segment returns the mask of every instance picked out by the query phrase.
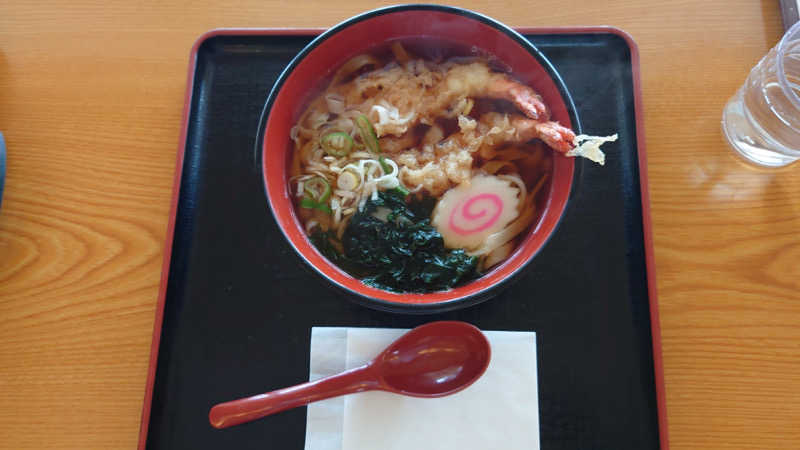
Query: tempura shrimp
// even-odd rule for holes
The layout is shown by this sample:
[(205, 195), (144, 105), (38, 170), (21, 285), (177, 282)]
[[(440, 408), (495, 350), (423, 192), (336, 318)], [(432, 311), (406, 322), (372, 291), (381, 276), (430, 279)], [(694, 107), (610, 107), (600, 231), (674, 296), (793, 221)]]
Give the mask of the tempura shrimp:
[(527, 118), (520, 115), (508, 115), (492, 112), (481, 116), (480, 121), (484, 126), (491, 127), (501, 126), (507, 122), (515, 131), (513, 138), (505, 141), (520, 143), (529, 141), (533, 139), (540, 139), (553, 149), (562, 153), (566, 153), (574, 147), (574, 143), (576, 136), (572, 130), (557, 123), (552, 121), (539, 121)]
[[(517, 120), (521, 129), (532, 130), (529, 139), (540, 138), (549, 146), (562, 153), (571, 149), (574, 135), (568, 128), (549, 120), (550, 114), (540, 95), (531, 88), (515, 80), (506, 74), (492, 71), (485, 62), (455, 63), (446, 66), (443, 72), (431, 71), (423, 61), (410, 61), (404, 66), (395, 66), (356, 78), (337, 89), (351, 104), (369, 98), (370, 109), (362, 112), (372, 115), (379, 135), (388, 152), (396, 151), (408, 146), (410, 139), (406, 133), (419, 123), (434, 125), (437, 118), (454, 118), (469, 114), (476, 98), (500, 99), (510, 101), (527, 119), (526, 123), (522, 117)], [(385, 120), (380, 120), (382, 114)]]
[(474, 62), (467, 64), (456, 64), (448, 69), (443, 80), (439, 85), (440, 91), (430, 110), (422, 113), (435, 113), (463, 97), (476, 98), (486, 98), (508, 100), (528, 117), (535, 120), (545, 121), (549, 120), (549, 110), (543, 102), (540, 95), (531, 88), (513, 79), (504, 73), (492, 72), (485, 62)]

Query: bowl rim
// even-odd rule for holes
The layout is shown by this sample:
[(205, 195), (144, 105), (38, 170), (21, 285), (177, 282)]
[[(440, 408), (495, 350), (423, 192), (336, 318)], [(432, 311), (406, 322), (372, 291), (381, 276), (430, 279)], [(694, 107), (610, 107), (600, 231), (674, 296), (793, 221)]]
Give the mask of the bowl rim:
[[(582, 172), (583, 162), (578, 158), (573, 158), (572, 178), (569, 182), (564, 205), (550, 232), (545, 236), (537, 249), (517, 267), (491, 285), (481, 290), (459, 297), (440, 301), (413, 303), (391, 301), (374, 297), (340, 284), (310, 261), (294, 244), (290, 237), (281, 225), (270, 196), (264, 162), (266, 149), (265, 134), (272, 107), (284, 84), (297, 66), (316, 48), (327, 39), (357, 23), (382, 15), (407, 11), (433, 11), (461, 16), (478, 21), (499, 31), (517, 43), (535, 59), (555, 85), (562, 100), (574, 131), (579, 134), (583, 131), (574, 101), (561, 76), (546, 56), (532, 43), (512, 28), (488, 16), (460, 7), (430, 4), (401, 4), (369, 10), (346, 19), (314, 37), (283, 69), (272, 86), (261, 113), (255, 143), (256, 167), (261, 173), (261, 180), (268, 206), (277, 227), (295, 255), (301, 259), (305, 268), (312, 271), (324, 279), (327, 286), (347, 295), (348, 299), (372, 309), (410, 314), (431, 314), (469, 307), (482, 302), (498, 294), (513, 282), (547, 244), (561, 224), (574, 194)], [(422, 293), (413, 295), (426, 296)]]

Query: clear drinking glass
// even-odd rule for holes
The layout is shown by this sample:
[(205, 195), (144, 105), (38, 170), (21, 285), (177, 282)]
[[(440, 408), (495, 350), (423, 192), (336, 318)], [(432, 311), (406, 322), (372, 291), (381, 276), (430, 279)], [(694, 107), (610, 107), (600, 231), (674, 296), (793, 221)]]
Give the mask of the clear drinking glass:
[(723, 131), (733, 148), (747, 160), (765, 166), (780, 167), (800, 159), (800, 21), (789, 29), (778, 44), (753, 68), (744, 84), (729, 101), (723, 110), (722, 125)]

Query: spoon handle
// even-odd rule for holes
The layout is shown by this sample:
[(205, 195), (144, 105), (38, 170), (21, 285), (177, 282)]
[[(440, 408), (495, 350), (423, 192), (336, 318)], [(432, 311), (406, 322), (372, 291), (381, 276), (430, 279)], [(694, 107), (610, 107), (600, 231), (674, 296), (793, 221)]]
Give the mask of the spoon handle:
[(211, 408), (209, 415), (209, 420), (212, 426), (219, 429), (228, 427), (255, 420), (265, 416), (325, 399), (342, 395), (376, 389), (381, 385), (371, 366), (367, 365), (314, 381), (245, 398), (218, 404)]

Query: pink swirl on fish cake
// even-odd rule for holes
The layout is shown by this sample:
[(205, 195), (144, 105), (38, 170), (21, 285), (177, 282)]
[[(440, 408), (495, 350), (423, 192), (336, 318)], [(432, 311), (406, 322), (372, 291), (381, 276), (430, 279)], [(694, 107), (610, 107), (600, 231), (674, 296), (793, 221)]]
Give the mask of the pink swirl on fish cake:
[[(448, 225), (456, 233), (462, 235), (467, 235), (483, 231), (492, 226), (499, 218), (503, 210), (503, 203), (498, 195), (490, 193), (483, 193), (472, 197), (460, 204), (451, 212)], [(474, 222), (486, 216), (488, 208), (484, 207), (476, 212), (471, 211), (473, 207), (477, 202), (488, 201), (493, 205), (495, 210), (493, 215), (487, 220), (472, 228), (463, 228), (456, 223), (456, 214), (460, 212), (462, 217), (468, 222)]]

